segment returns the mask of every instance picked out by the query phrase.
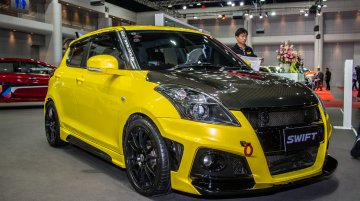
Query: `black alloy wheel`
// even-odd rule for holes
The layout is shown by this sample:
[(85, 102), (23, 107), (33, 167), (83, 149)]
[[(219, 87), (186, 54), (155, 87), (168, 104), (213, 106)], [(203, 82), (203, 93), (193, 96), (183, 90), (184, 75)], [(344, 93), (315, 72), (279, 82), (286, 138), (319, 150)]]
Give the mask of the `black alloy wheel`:
[(132, 185), (137, 192), (146, 196), (151, 196), (168, 193), (170, 186), (170, 168), (168, 154), (165, 143), (158, 130), (151, 120), (147, 118), (139, 116), (136, 116), (136, 118), (131, 120), (126, 129), (123, 144), (127, 175)]
[(57, 111), (56, 110), (54, 103), (51, 101), (50, 101), (46, 104), (45, 119), (45, 129), (47, 140), (50, 145), (54, 147), (57, 147), (65, 145), (67, 143), (60, 139), (60, 125)]

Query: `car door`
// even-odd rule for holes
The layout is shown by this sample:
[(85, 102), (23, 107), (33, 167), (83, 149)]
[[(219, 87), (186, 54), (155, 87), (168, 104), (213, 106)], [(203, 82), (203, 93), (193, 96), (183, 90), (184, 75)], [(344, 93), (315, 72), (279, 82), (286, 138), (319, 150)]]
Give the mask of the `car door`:
[[(119, 115), (124, 107), (121, 103), (120, 95), (131, 89), (129, 87), (129, 77), (125, 76), (111, 75), (89, 69), (83, 74), (83, 82), (77, 86), (76, 93), (78, 106), (77, 106), (79, 122), (80, 122), (79, 126), (81, 130), (81, 135), (90, 140), (102, 146), (115, 151), (119, 151), (119, 137), (122, 135), (119, 132)], [(122, 49), (119, 44), (119, 38), (116, 32), (107, 32), (96, 36), (91, 39), (88, 58), (97, 55), (102, 55), (106, 54), (111, 55), (117, 58), (120, 65), (124, 64), (124, 60), (121, 59)]]
[(18, 67), (16, 67), (18, 73), (23, 80), (23, 84), (18, 86), (14, 86), (12, 90), (14, 97), (19, 97), (30, 100), (43, 100), (46, 96), (50, 75), (53, 70), (52, 68), (48, 67), (38, 63), (28, 62), (20, 62)]
[(87, 39), (86, 41), (80, 41), (72, 45), (69, 50), (66, 61), (65, 63), (61, 63), (60, 67), (56, 70), (53, 76), (55, 81), (53, 85), (57, 87), (56, 88), (58, 96), (55, 100), (56, 100), (55, 104), (60, 113), (61, 117), (62, 126), (72, 133), (77, 133), (79, 129), (79, 123), (77, 106), (76, 91), (75, 93), (77, 87), (82, 84), (84, 72), (86, 72), (85, 62), (84, 58), (87, 53), (88, 43)]

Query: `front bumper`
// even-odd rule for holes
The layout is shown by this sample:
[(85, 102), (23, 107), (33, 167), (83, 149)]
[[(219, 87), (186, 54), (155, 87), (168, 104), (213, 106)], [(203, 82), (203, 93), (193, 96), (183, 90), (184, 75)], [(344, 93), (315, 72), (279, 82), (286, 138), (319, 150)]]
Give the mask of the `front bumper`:
[(200, 183), (194, 179), (193, 184), (200, 193), (205, 196), (215, 196), (238, 195), (250, 194), (261, 193), (273, 193), (277, 191), (289, 188), (317, 182), (327, 178), (331, 176), (336, 169), (338, 164), (337, 160), (329, 155), (328, 155), (323, 167), (321, 174), (313, 177), (308, 178), (287, 183), (288, 184), (273, 185), (272, 187), (259, 189), (254, 188), (255, 184), (253, 178), (248, 178), (240, 180), (232, 179), (217, 180), (217, 179), (212, 180), (208, 180), (207, 183)]
[[(233, 114), (241, 123), (241, 127), (209, 124), (202, 123), (179, 119), (157, 118), (155, 122), (164, 138), (171, 140), (182, 145), (183, 149), (182, 157), (178, 168), (171, 170), (171, 185), (173, 189), (193, 194), (202, 195), (230, 195), (278, 189), (282, 186), (288, 186), (292, 184), (302, 183), (302, 181), (313, 180), (330, 175), (336, 168), (336, 160), (327, 155), (327, 148), (330, 132), (327, 126), (324, 126), (324, 140), (318, 146), (315, 161), (310, 166), (274, 175), (270, 172), (265, 154), (261, 144), (255, 131), (242, 112), (235, 111)], [(207, 177), (194, 177), (191, 173), (195, 164), (199, 162), (195, 155), (202, 149), (211, 149), (220, 151), (235, 155), (244, 158), (249, 168), (250, 176), (244, 176), (228, 177), (224, 175)], [(248, 156), (245, 155), (245, 148), (241, 142), (251, 143), (253, 150), (252, 155)], [(325, 119), (324, 125), (327, 123)]]

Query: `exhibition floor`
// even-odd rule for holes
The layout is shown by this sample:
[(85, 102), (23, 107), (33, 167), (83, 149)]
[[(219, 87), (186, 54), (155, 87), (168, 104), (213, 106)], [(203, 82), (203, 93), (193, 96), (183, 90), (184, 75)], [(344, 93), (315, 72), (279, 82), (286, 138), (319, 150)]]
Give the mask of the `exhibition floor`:
[[(72, 145), (61, 148), (53, 148), (48, 145), (45, 135), (42, 103), (0, 104), (0, 200), (7, 201), (14, 200), (65, 201), (83, 201), (138, 200), (206, 200), (204, 199), (177, 192), (173, 192), (164, 196), (150, 198), (144, 197), (134, 191), (127, 178), (124, 170), (113, 165)], [(234, 200), (249, 201), (272, 200), (293, 200), (303, 201), (314, 200), (333, 201), (337, 200), (348, 201), (359, 200), (360, 192), (357, 188), (360, 183), (360, 160), (351, 158), (350, 152), (355, 136), (353, 130), (344, 130), (334, 129), (329, 149), (329, 153), (337, 159), (339, 163), (338, 168), (331, 178), (313, 184), (285, 190), (271, 194), (267, 194), (226, 198), (219, 198), (219, 200)], [(327, 108), (333, 126), (342, 126), (342, 113), (340, 108)], [(360, 108), (353, 108), (352, 121), (355, 127), (360, 121)], [(334, 97), (339, 96), (338, 92), (334, 92)]]

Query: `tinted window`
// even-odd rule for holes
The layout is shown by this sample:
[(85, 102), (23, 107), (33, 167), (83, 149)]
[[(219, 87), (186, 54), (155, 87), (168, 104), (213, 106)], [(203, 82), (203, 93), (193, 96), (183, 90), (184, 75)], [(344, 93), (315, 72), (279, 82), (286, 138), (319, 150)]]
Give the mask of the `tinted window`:
[(42, 64), (34, 63), (21, 63), (22, 72), (24, 72), (32, 74), (51, 74), (53, 71), (53, 69), (49, 67), (41, 65)]
[(0, 62), (0, 72), (13, 72), (15, 71), (15, 67), (19, 65), (17, 64), (20, 62), (16, 62), (7, 61), (3, 62)]
[(99, 35), (95, 37), (91, 40), (91, 45), (89, 51), (89, 58), (93, 56), (100, 55), (111, 55), (115, 57), (118, 61), (120, 66), (121, 62), (120, 61), (121, 56), (121, 52), (119, 48), (119, 43), (118, 38), (115, 33), (107, 33), (105, 34)]
[(67, 61), (67, 65), (75, 67), (84, 67), (86, 66), (82, 65), (83, 58), (85, 55), (85, 51), (86, 45), (89, 43), (79, 43), (72, 45), (72, 46), (69, 53)]

